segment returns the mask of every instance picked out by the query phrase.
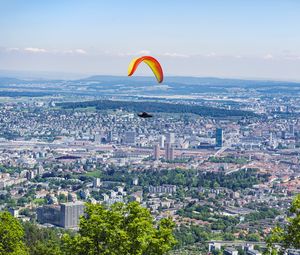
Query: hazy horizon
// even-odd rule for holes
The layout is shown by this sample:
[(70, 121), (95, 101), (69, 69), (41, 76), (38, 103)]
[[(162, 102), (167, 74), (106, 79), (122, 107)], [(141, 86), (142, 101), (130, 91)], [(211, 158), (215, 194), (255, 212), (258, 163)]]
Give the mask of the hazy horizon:
[[(125, 78), (128, 76), (125, 74), (108, 74), (86, 73), (67, 72), (53, 71), (43, 71), (9, 70), (0, 70), (0, 78), (14, 78), (28, 80), (33, 79), (31, 80), (38, 79), (54, 79), (71, 80), (82, 79), (91, 77), (96, 76), (104, 76), (121, 77)], [(187, 75), (165, 75), (165, 81), (169, 77), (175, 77), (182, 78), (186, 77), (197, 78), (225, 79), (240, 80), (265, 81), (291, 82), (300, 83), (300, 79), (282, 79), (278, 78), (258, 77), (241, 77), (237, 76), (233, 77), (227, 76), (209, 76)], [(135, 75), (135, 77), (140, 77), (153, 78), (152, 74), (147, 74), (143, 74)]]
[[(2, 37), (0, 44), (0, 69), (11, 71), (29, 71), (71, 73), (89, 75), (127, 75), (127, 65), (133, 57), (151, 54), (160, 60), (166, 76), (191, 76), (252, 79), (300, 81), (300, 36), (298, 32), (300, 2), (272, 0), (244, 2), (231, 0), (225, 2), (215, 1), (154, 1), (120, 1), (116, 0), (107, 2), (95, 1), (42, 1), (30, 0), (25, 2), (18, 0), (9, 1), (5, 0), (0, 2), (0, 25)], [(148, 68), (143, 67), (137, 71), (136, 75), (151, 75)]]

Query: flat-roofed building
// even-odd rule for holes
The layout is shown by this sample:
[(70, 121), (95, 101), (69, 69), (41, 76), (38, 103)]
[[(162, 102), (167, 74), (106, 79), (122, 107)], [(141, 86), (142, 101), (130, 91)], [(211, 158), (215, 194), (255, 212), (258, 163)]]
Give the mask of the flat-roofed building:
[(262, 255), (262, 253), (260, 251), (256, 250), (252, 249), (254, 250), (250, 249), (248, 250), (247, 251), (247, 255)]
[(157, 193), (161, 194), (164, 193), (171, 194), (176, 192), (176, 185), (163, 185), (161, 186), (149, 186), (149, 193)]
[(238, 255), (238, 251), (235, 249), (231, 247), (227, 247), (226, 249), (225, 247), (224, 254), (225, 255)]
[(60, 225), (60, 206), (58, 205), (45, 205), (45, 206), (37, 208), (37, 218), (38, 222), (42, 224), (49, 223), (53, 225), (61, 226)]
[(80, 216), (84, 214), (84, 203), (81, 201), (74, 201), (76, 202), (71, 202), (65, 203), (58, 205), (46, 205), (37, 209), (37, 219), (39, 223), (44, 224), (50, 224), (62, 227), (68, 229), (74, 229), (78, 228), (78, 227)]
[(77, 228), (79, 223), (79, 220), (80, 216), (84, 214), (84, 203), (81, 201), (77, 201), (73, 202), (70, 202), (61, 204), (61, 226), (64, 228)]
[(288, 249), (286, 252), (287, 255), (300, 255), (300, 249)]

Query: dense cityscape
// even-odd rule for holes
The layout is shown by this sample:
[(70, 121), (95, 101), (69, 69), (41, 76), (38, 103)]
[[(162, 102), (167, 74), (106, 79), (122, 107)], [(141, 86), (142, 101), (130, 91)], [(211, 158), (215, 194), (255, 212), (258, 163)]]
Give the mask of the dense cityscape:
[(249, 1), (189, 0), (142, 0), (85, 0), (0, 0), (0, 255), (300, 255), (300, 32), (300, 1), (253, 0)]
[[(299, 92), (288, 90), (267, 95), (263, 93), (285, 84), (262, 84), (258, 81), (239, 90), (232, 86), (217, 86), (223, 92), (216, 95), (214, 91), (196, 93), (187, 91), (184, 96), (176, 93), (161, 93), (157, 98), (147, 97), (147, 91), (134, 98), (123, 91), (116, 91), (113, 98), (108, 94), (102, 95), (86, 89), (86, 96), (76, 95), (76, 85), (81, 88), (91, 83), (90, 79), (77, 81), (59, 81), (73, 87), (74, 93), (66, 90), (48, 95), (34, 95), (38, 81), (19, 81), (3, 79), (0, 84), (12, 95), (3, 95), (0, 113), (0, 162), (1, 166), (0, 183), (0, 210), (7, 210), (15, 217), (25, 222), (36, 222), (40, 227), (78, 230), (80, 216), (84, 214), (85, 202), (110, 206), (117, 202), (136, 201), (149, 210), (156, 220), (170, 217), (176, 224), (175, 235), (178, 241), (173, 250), (173, 254), (185, 254), (217, 252), (222, 249), (225, 254), (261, 254), (266, 246), (265, 240), (274, 226), (284, 224), (292, 199), (300, 190), (299, 154), (300, 142), (300, 124), (298, 119), (300, 111)], [(137, 102), (141, 111), (151, 103), (153, 117), (148, 119), (140, 118), (131, 106)], [(188, 110), (198, 106), (202, 109), (210, 107), (208, 112), (193, 113)], [(43, 81), (45, 91), (52, 88), (57, 81)], [(15, 92), (6, 87), (18, 87)], [(251, 96), (245, 97), (245, 92), (251, 91)], [(20, 91), (31, 94), (19, 96)], [(294, 82), (295, 89), (300, 85)], [(94, 81), (93, 89), (98, 86)]]

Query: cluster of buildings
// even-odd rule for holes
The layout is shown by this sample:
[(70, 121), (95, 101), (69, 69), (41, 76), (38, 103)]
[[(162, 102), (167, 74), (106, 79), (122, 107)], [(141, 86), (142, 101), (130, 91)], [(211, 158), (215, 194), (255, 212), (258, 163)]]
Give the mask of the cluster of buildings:
[[(243, 241), (239, 242), (221, 241), (214, 241), (209, 243), (209, 252), (218, 252), (222, 250), (224, 255), (238, 255), (241, 250), (247, 255), (262, 255), (264, 250), (265, 252), (267, 248), (267, 246), (265, 242), (251, 242)], [(283, 253), (286, 255), (299, 255), (300, 253), (300, 249), (288, 249)], [(261, 250), (256, 250), (254, 246), (258, 246)], [(280, 249), (280, 248), (277, 244), (277, 248)]]
[[(240, 222), (238, 228), (241, 232), (256, 231), (260, 226), (267, 234), (276, 221), (280, 221), (285, 214), (293, 196), (300, 191), (300, 122), (294, 114), (283, 114), (292, 109), (281, 108), (268, 98), (257, 102), (243, 102), (243, 109), (251, 110), (262, 115), (251, 118), (243, 117), (222, 117), (184, 116), (175, 114), (171, 118), (156, 113), (154, 118), (145, 120), (139, 118), (134, 114), (122, 110), (110, 111), (94, 111), (54, 109), (45, 104), (19, 103), (5, 103), (0, 111), (0, 209), (8, 209), (17, 217), (35, 219), (42, 225), (74, 229), (78, 228), (79, 217), (83, 215), (85, 202), (105, 204), (109, 206), (117, 202), (137, 201), (150, 210), (156, 219), (172, 216), (177, 224), (197, 224), (207, 226), (211, 222), (191, 217), (181, 216), (177, 213), (192, 204), (209, 207), (212, 215), (236, 217)], [(146, 171), (152, 171), (154, 175), (162, 169), (171, 171), (175, 169), (190, 170), (206, 173), (210, 172), (228, 175), (242, 170), (256, 169), (258, 174), (266, 174), (270, 177), (264, 182), (238, 191), (222, 187), (196, 187), (175, 185), (168, 183), (157, 185), (141, 185), (138, 176), (128, 180), (128, 173), (140, 173)], [(267, 219), (260, 220), (260, 225), (253, 226), (243, 219), (255, 211), (255, 205), (265, 203), (271, 208), (275, 208), (282, 214), (272, 222)], [(236, 255), (236, 249), (232, 246), (223, 250), (226, 255)], [(261, 255), (257, 250), (247, 247), (245, 252), (250, 255)], [(213, 206), (217, 201), (220, 209)], [(293, 113), (298, 109), (293, 106)], [(116, 174), (118, 178), (111, 180)], [(208, 104), (214, 104), (212, 99)]]

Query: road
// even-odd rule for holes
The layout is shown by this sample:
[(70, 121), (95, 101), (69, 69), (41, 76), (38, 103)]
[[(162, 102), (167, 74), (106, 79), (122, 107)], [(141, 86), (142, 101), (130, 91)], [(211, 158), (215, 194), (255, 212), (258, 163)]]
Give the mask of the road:
[(238, 171), (241, 170), (248, 168), (252, 168), (250, 167), (254, 166), (254, 163), (251, 163), (247, 164), (242, 167), (237, 168), (229, 171), (225, 173), (225, 175), (229, 175), (230, 174)]

